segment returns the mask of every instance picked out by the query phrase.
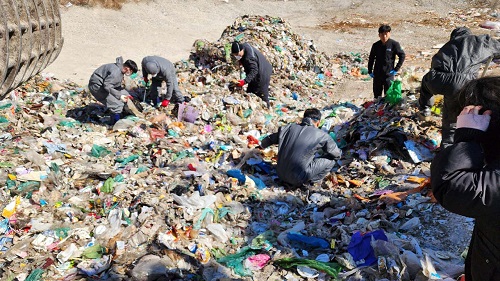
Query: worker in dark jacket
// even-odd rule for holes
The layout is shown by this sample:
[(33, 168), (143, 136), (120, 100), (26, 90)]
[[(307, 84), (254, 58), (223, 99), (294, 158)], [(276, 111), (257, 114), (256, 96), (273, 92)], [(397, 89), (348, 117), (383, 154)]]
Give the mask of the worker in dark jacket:
[(239, 80), (236, 86), (242, 87), (246, 84), (248, 84), (247, 92), (256, 94), (258, 96), (265, 102), (268, 108), (270, 107), (269, 98), (269, 88), (271, 75), (273, 71), (272, 66), (263, 55), (262, 53), (247, 43), (243, 43), (233, 42), (232, 45), (231, 52), (233, 57), (240, 62), (244, 69), (246, 76), (244, 80)]
[(91, 93), (96, 99), (107, 107), (112, 113), (112, 122), (113, 124), (121, 118), (121, 114), (124, 108), (127, 99), (131, 98), (129, 94), (122, 86), (124, 75), (130, 75), (137, 72), (138, 68), (136, 63), (132, 60), (128, 60), (124, 63), (122, 57), (118, 57), (115, 63), (106, 64), (101, 66), (94, 71), (89, 80), (88, 88)]
[[(371, 48), (368, 64), (368, 73), (373, 79), (373, 91), (375, 99), (382, 96), (382, 91), (386, 94), (389, 87), (394, 79), (394, 77), (400, 69), (405, 59), (405, 53), (398, 42), (390, 38), (391, 32), (391, 27), (388, 25), (381, 25), (378, 30), (380, 40), (374, 43)], [(398, 62), (394, 67), (396, 55), (398, 58)]]
[(475, 219), (475, 224), (469, 248), (465, 262), (465, 281), (479, 281), (500, 280), (500, 222), (498, 218), (500, 214), (500, 95), (500, 77), (485, 77), (468, 82), (457, 94), (457, 104), (463, 109), (457, 118), (454, 144), (443, 149), (434, 159), (431, 164), (431, 183), (434, 196), (443, 207), (452, 212)]
[[(185, 100), (180, 90), (179, 90), (175, 66), (168, 60), (158, 56), (147, 56), (143, 58), (141, 65), (144, 80), (147, 84), (149, 80), (148, 74), (152, 76), (152, 80), (151, 84), (149, 97), (155, 107), (161, 102), (161, 105), (165, 107), (171, 102), (176, 104), (184, 102)], [(166, 81), (166, 93), (160, 97), (159, 92), (159, 87), (161, 90), (162, 82)]]
[(334, 140), (325, 132), (317, 128), (321, 119), (321, 112), (316, 108), (306, 110), (301, 124), (290, 124), (280, 127), (278, 131), (264, 138), (261, 143), (261, 148), (266, 148), (271, 145), (278, 144), (277, 174), (282, 181), (293, 187), (298, 187), (309, 182), (314, 182), (322, 180), (331, 170), (335, 164), (335, 160), (340, 158), (342, 152), (337, 146)]
[(478, 72), (482, 63), (488, 60), (488, 58), (497, 56), (500, 52), (500, 42), (492, 38), (488, 35), (472, 35), (471, 31), (465, 27), (459, 27), (452, 31), (449, 41), (433, 56), (431, 64), (431, 69), (423, 78), (421, 84), (419, 103), (420, 110), (424, 110), (426, 106), (431, 107), (431, 99), (433, 95), (440, 94), (444, 96), (444, 101), (442, 111), (442, 139), (441, 146), (445, 147), (452, 144), (455, 125), (457, 115), (451, 113), (452, 111), (456, 112), (457, 110), (456, 94), (461, 87), (467, 82), (478, 77)]

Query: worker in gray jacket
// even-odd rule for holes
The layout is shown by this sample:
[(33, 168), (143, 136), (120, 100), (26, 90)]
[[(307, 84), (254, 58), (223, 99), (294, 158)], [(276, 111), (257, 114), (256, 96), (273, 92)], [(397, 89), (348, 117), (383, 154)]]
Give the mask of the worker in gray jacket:
[(130, 75), (137, 72), (138, 70), (137, 64), (132, 60), (128, 60), (123, 64), (123, 57), (118, 57), (115, 63), (106, 64), (101, 66), (94, 71), (89, 80), (88, 88), (94, 98), (106, 106), (112, 113), (112, 123), (114, 123), (120, 119), (127, 99), (131, 97), (127, 91), (122, 86), (124, 75)]
[[(179, 89), (176, 74), (176, 70), (173, 64), (167, 59), (157, 56), (145, 56), (141, 63), (144, 80), (147, 84), (149, 80), (148, 75), (150, 74), (152, 77), (149, 97), (155, 107), (161, 102), (161, 106), (167, 107), (171, 100), (174, 103), (181, 103), (185, 101), (185, 99)], [(166, 81), (166, 91), (165, 95), (160, 97), (159, 94), (158, 88), (161, 88), (162, 81)]]
[(243, 43), (233, 42), (231, 50), (232, 55), (243, 67), (246, 75), (245, 79), (240, 80), (229, 87), (242, 87), (248, 83), (247, 92), (256, 94), (259, 97), (265, 102), (268, 108), (270, 107), (269, 98), (269, 92), (270, 80), (273, 70), (272, 66), (264, 56), (263, 54), (249, 44), (247, 43)]
[(318, 128), (321, 118), (321, 112), (315, 108), (311, 108), (306, 110), (301, 124), (290, 124), (280, 127), (278, 131), (264, 138), (261, 142), (261, 148), (266, 148), (274, 144), (278, 144), (277, 174), (282, 181), (293, 187), (299, 187), (309, 182), (316, 182), (321, 180), (329, 173), (336, 163), (336, 159), (340, 158), (342, 152), (338, 147), (333, 139), (326, 133)]

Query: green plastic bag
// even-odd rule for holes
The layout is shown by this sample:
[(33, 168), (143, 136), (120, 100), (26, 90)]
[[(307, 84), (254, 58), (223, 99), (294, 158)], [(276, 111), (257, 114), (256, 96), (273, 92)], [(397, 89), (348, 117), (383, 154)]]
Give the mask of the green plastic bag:
[(307, 259), (293, 258), (282, 258), (284, 259), (276, 260), (274, 263), (286, 269), (297, 266), (301, 266), (301, 265), (316, 269), (325, 273), (337, 279), (338, 274), (342, 268), (339, 264), (330, 262), (322, 262), (314, 260)]
[(393, 105), (398, 103), (401, 102), (402, 98), (401, 87), (401, 81), (397, 80), (394, 80), (391, 84), (391, 85), (387, 91), (386, 96), (386, 101)]
[(103, 253), (107, 252), (105, 251), (107, 250), (103, 247), (97, 244), (86, 248), (83, 252), (82, 255), (83, 258), (90, 259), (97, 259), (102, 257)]
[(259, 251), (246, 246), (242, 248), (241, 247), (240, 251), (234, 254), (223, 257), (217, 260), (217, 262), (221, 263), (228, 267), (233, 269), (235, 274), (242, 276), (252, 276), (252, 270), (244, 267), (243, 263), (245, 259), (258, 253)]
[(103, 157), (111, 153), (112, 152), (108, 150), (104, 147), (94, 144), (93, 145), (91, 151), (91, 156), (96, 157), (96, 158)]
[(103, 192), (108, 193), (109, 193), (113, 192), (114, 188), (114, 179), (111, 177), (107, 179), (103, 185), (100, 190)]
[(33, 270), (29, 276), (24, 280), (27, 281), (35, 281), (42, 280), (42, 275), (43, 277), (44, 271), (42, 269), (38, 268), (34, 270)]
[(125, 165), (139, 158), (139, 155), (134, 155), (136, 154), (132, 155), (131, 155), (125, 158), (119, 158), (115, 159), (115, 162), (121, 163), (121, 164)]

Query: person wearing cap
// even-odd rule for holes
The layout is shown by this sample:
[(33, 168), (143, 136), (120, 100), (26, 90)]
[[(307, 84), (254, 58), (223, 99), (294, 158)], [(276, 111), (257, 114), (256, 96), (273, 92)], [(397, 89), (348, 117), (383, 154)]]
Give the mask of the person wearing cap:
[(256, 94), (259, 97), (265, 102), (268, 108), (270, 107), (269, 98), (269, 93), (270, 79), (273, 71), (272, 66), (260, 51), (250, 45), (251, 44), (245, 43), (233, 42), (231, 48), (232, 57), (236, 59), (243, 67), (246, 75), (245, 79), (239, 80), (235, 86), (242, 87), (248, 83), (247, 92)]
[[(373, 79), (373, 88), (374, 98), (376, 99), (382, 96), (382, 91), (386, 94), (395, 76), (402, 66), (405, 59), (405, 53), (398, 42), (390, 38), (391, 34), (391, 27), (388, 25), (381, 25), (378, 30), (380, 40), (373, 44), (369, 55), (368, 68), (368, 73)], [(398, 61), (396, 65), (394, 65), (396, 56), (398, 57)]]
[(454, 143), (453, 141), (457, 117), (460, 111), (457, 104), (456, 95), (460, 88), (469, 81), (477, 78), (481, 64), (485, 62), (491, 57), (498, 57), (500, 54), (500, 42), (488, 35), (473, 35), (470, 29), (466, 27), (458, 27), (451, 32), (450, 39), (446, 44), (442, 46), (432, 58), (430, 71), (423, 76), (421, 84), (419, 102), (419, 109), (424, 112), (427, 107), (432, 107), (432, 96), (440, 94), (444, 96), (442, 112), (442, 136), (441, 147), (446, 147)]
[(128, 92), (122, 86), (124, 75), (130, 75), (137, 72), (138, 70), (137, 64), (132, 60), (128, 60), (124, 62), (122, 57), (117, 57), (115, 63), (105, 64), (96, 69), (90, 77), (88, 86), (90, 93), (112, 113), (111, 123), (113, 124), (120, 119), (127, 100), (132, 98)]
[[(165, 107), (171, 102), (176, 104), (184, 102), (185, 99), (179, 89), (176, 74), (176, 70), (173, 64), (167, 59), (157, 56), (147, 56), (143, 58), (141, 65), (144, 80), (147, 84), (149, 81), (148, 75), (152, 75), (149, 97), (155, 107), (159, 104), (161, 98), (161, 105)], [(165, 96), (159, 97), (158, 88), (161, 88), (162, 81), (166, 81), (166, 92)]]
[(315, 108), (305, 110), (301, 124), (290, 124), (280, 127), (277, 132), (267, 136), (261, 141), (260, 148), (264, 149), (274, 144), (278, 144), (277, 174), (282, 181), (294, 189), (310, 182), (316, 182), (321, 180), (328, 175), (336, 163), (336, 159), (339, 159), (342, 153), (333, 139), (325, 132), (317, 128), (319, 126), (321, 118), (321, 111)]

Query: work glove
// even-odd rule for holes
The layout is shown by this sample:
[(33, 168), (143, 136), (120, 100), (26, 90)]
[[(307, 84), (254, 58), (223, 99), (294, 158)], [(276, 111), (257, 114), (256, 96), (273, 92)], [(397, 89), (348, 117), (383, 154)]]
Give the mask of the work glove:
[(374, 78), (374, 74), (372, 73), (371, 73), (368, 75), (372, 78)]
[(398, 73), (397, 72), (396, 70), (391, 70), (389, 73), (389, 75), (394, 76)]
[(232, 85), (234, 87), (241, 87), (245, 85), (245, 81), (243, 80), (233, 80), (232, 82), (231, 80), (230, 86)]
[(121, 97), (120, 95), (120, 100), (125, 103), (129, 100), (133, 100), (133, 97), (129, 95), (122, 95)]
[(167, 107), (169, 105), (170, 101), (171, 100), (166, 100), (166, 99), (162, 101), (161, 104), (162, 107)]
[(465, 107), (457, 118), (457, 128), (468, 128), (477, 129), (482, 131), (486, 131), (489, 125), (491, 117), (491, 110), (486, 110), (482, 115), (478, 113), (483, 106), (475, 106), (471, 105)]

